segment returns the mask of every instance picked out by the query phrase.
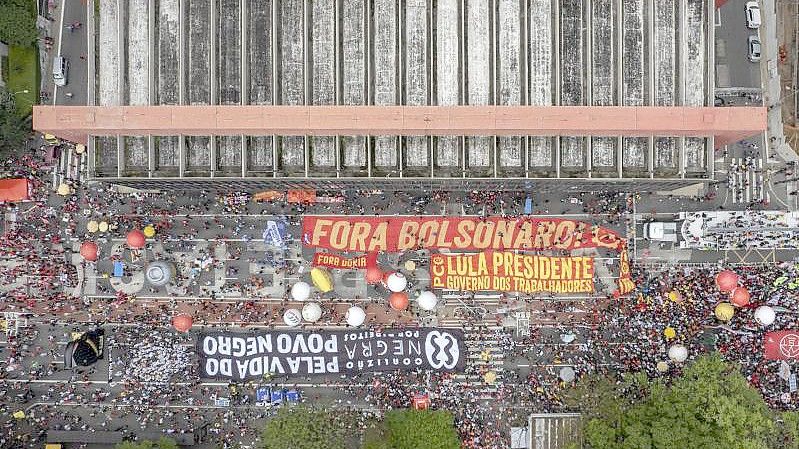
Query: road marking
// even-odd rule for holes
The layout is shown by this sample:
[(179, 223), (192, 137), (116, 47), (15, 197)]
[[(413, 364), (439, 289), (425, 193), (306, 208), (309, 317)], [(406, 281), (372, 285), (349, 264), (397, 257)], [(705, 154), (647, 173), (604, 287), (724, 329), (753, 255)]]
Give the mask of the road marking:
[(715, 22), (714, 20), (715, 27), (720, 27), (722, 24), (721, 13), (720, 8), (717, 8), (715, 11)]

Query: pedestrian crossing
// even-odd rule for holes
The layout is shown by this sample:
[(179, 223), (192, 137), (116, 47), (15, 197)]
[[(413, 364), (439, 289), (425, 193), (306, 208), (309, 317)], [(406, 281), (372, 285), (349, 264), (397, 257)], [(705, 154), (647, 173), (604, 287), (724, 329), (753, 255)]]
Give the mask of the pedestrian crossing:
[[(511, 337), (505, 334), (501, 326), (465, 326), (464, 331), (464, 344), (466, 348), (466, 369), (462, 372), (456, 373), (453, 377), (453, 381), (462, 386), (468, 387), (471, 391), (475, 392), (478, 399), (490, 399), (498, 392), (498, 387), (502, 382), (505, 370), (504, 366), (505, 354), (500, 340)], [(485, 376), (488, 372), (496, 376), (494, 382), (487, 382)]]
[(52, 186), (53, 190), (57, 189), (60, 184), (65, 183), (73, 183), (76, 181), (83, 183), (86, 179), (87, 171), (87, 153), (84, 151), (78, 155), (73, 147), (67, 147), (60, 153), (58, 164), (54, 167), (52, 177)]
[(755, 202), (761, 202), (769, 203), (771, 199), (770, 194), (767, 190), (767, 180), (762, 158), (731, 158), (729, 168), (727, 175), (727, 186), (732, 204), (747, 204)]

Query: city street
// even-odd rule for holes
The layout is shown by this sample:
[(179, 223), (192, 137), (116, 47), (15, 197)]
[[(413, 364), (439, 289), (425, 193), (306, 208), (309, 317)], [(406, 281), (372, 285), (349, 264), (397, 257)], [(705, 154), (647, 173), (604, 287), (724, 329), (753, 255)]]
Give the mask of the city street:
[[(631, 433), (623, 419), (600, 428), (585, 386), (604, 377), (621, 392), (607, 414), (638, 413), (644, 397), (670, 396), (697, 361), (716, 354), (740, 379), (728, 385), (760, 400), (783, 429), (799, 409), (795, 370), (799, 344), (799, 168), (777, 129), (780, 109), (774, 56), (791, 31), (764, 0), (762, 28), (747, 29), (743, 0), (726, 1), (716, 10), (705, 0), (414, 1), (354, 0), (341, 2), (209, 0), (134, 2), (74, 0), (50, 2), (44, 28), (55, 41), (46, 59), (59, 55), (69, 59), (69, 82), (48, 100), (54, 106), (92, 105), (98, 108), (43, 108), (34, 112), (34, 129), (81, 141), (52, 140), (6, 158), (0, 233), (0, 449), (32, 449), (60, 443), (62, 449), (108, 449), (120, 442), (173, 438), (180, 446), (204, 449), (263, 449), (266, 427), (283, 411), (309, 408), (333, 417), (347, 433), (346, 449), (360, 449), (377, 424), (388, 426), (390, 411), (425, 408), (447, 412), (456, 445), (464, 449), (566, 449), (569, 441), (594, 449), (607, 436), (607, 447), (660, 447), (631, 440), (635, 431), (676, 449), (688, 446), (651, 422)], [(396, 135), (340, 127), (348, 117), (314, 116), (333, 109), (310, 106), (377, 108), (402, 105), (412, 112), (389, 117)], [(511, 108), (549, 107), (538, 128), (499, 125)], [(710, 396), (728, 404), (695, 413), (725, 422), (738, 420), (724, 391)], [(459, 120), (488, 135), (441, 135), (437, 122)], [(263, 130), (248, 136), (244, 122), (282, 122), (289, 135)], [(765, 48), (760, 62), (747, 58), (749, 36), (759, 36)], [(492, 107), (490, 116), (459, 117), (461, 105)], [(583, 123), (606, 122), (611, 133), (584, 133)], [(171, 125), (172, 135), (159, 135), (144, 123)], [(53, 88), (50, 66), (42, 67), (44, 92)], [(312, 127), (328, 119), (335, 123), (324, 134)], [(683, 121), (684, 131), (669, 133), (670, 121)], [(416, 105), (447, 112), (421, 114)]]

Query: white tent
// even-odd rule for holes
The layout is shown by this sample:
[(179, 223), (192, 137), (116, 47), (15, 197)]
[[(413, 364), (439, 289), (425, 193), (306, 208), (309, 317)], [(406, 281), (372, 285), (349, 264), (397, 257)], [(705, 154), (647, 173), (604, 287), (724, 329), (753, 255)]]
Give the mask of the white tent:
[(286, 310), (283, 315), (284, 323), (288, 326), (293, 327), (297, 326), (301, 323), (302, 319), (302, 315), (300, 311), (296, 309), (292, 308)]
[(680, 363), (684, 362), (688, 357), (688, 349), (684, 345), (678, 344), (674, 344), (669, 348), (668, 353), (669, 359), (675, 362)]
[(768, 306), (764, 305), (757, 308), (754, 315), (756, 320), (760, 325), (765, 326), (772, 325), (776, 318), (776, 314), (774, 309)]
[(401, 292), (406, 288), (407, 284), (407, 279), (402, 273), (396, 272), (392, 272), (387, 278), (385, 284), (388, 289), (393, 292)]
[(315, 302), (309, 302), (304, 305), (302, 311), (302, 316), (304, 320), (311, 322), (315, 322), (320, 319), (322, 314), (322, 310), (319, 304)]
[(429, 291), (422, 291), (416, 299), (417, 303), (421, 309), (430, 311), (435, 309), (437, 305), (438, 301), (437, 297), (433, 292)]
[(311, 289), (310, 285), (307, 282), (299, 281), (292, 286), (291, 291), (291, 296), (293, 300), (298, 301), (305, 301), (310, 297)]
[(357, 306), (350, 307), (346, 313), (346, 321), (348, 325), (353, 327), (357, 327), (361, 325), (365, 322), (366, 318), (366, 314), (364, 310)]

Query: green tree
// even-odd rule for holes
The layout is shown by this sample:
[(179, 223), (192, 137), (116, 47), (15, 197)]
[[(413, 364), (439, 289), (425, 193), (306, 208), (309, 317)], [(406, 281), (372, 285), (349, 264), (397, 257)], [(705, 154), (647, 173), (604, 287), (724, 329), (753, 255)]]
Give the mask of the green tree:
[(122, 442), (115, 445), (115, 449), (179, 449), (177, 443), (170, 438), (163, 436), (154, 442), (149, 440), (135, 441), (137, 442), (128, 441)]
[(344, 449), (344, 443), (346, 435), (345, 431), (346, 425), (339, 420), (347, 418), (337, 417), (325, 412), (303, 407), (284, 407), (279, 410), (277, 415), (267, 421), (261, 435), (263, 449)]
[(374, 421), (368, 425), (363, 435), (363, 441), (361, 449), (392, 449), (389, 440), (389, 431), (384, 421)]
[(386, 413), (385, 421), (388, 432), (388, 439), (391, 449), (460, 449), (460, 442), (454, 424), (454, 419), (450, 412), (441, 410), (435, 411), (426, 410), (420, 411), (409, 409), (393, 410)]
[(771, 447), (782, 449), (799, 449), (799, 413), (795, 412), (784, 412), (780, 414), (777, 424), (778, 432), (775, 440), (771, 445)]
[[(641, 375), (629, 376), (618, 382), (601, 378), (580, 381), (568, 396), (572, 401), (578, 393), (584, 398), (585, 415), (582, 434), (591, 449), (658, 449), (691, 448), (714, 449), (738, 448), (743, 449), (767, 449), (776, 434), (774, 415), (767, 407), (759, 392), (751, 387), (737, 366), (724, 362), (717, 353), (698, 359), (684, 370), (683, 376), (675, 380), (670, 387), (658, 381), (648, 381)], [(786, 435), (799, 435), (799, 421), (794, 417), (783, 418)]]
[(36, 7), (34, 2), (30, 0), (2, 0), (0, 3), (0, 40), (10, 45), (32, 46), (38, 36), (38, 31), (36, 28)]
[(0, 158), (8, 154), (14, 152), (18, 152), (25, 144), (32, 131), (31, 130), (29, 118), (25, 117), (20, 117), (17, 111), (13, 100), (6, 91), (0, 89)]

